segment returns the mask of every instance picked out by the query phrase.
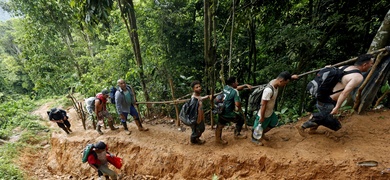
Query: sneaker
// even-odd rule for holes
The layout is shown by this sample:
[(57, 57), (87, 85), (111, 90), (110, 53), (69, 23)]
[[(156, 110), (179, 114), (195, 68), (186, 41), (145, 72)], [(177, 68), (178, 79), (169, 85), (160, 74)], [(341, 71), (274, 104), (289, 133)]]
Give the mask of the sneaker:
[(234, 138), (239, 139), (245, 139), (248, 137), (246, 135), (240, 134), (236, 134), (235, 133)]
[(296, 126), (295, 126), (298, 131), (298, 132), (302, 137), (306, 137), (306, 132), (305, 134), (303, 126), (298, 125)]
[(259, 140), (252, 138), (251, 142), (255, 144), (255, 145), (262, 146), (263, 146), (263, 143)]

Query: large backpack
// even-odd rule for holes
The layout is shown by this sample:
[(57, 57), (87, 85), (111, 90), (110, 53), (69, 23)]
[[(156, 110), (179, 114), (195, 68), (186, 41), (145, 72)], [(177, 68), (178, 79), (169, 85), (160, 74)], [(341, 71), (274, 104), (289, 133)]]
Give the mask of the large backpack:
[(113, 104), (115, 104), (115, 94), (117, 90), (117, 88), (113, 86), (110, 88), (110, 102)]
[(356, 73), (360, 73), (360, 71), (358, 70), (343, 71), (349, 66), (345, 66), (341, 68), (331, 67), (326, 67), (321, 69), (316, 75), (314, 79), (307, 84), (307, 88), (306, 89), (312, 97), (313, 97), (322, 102), (332, 102), (330, 96), (333, 94), (343, 91), (343, 89), (341, 89), (335, 92), (333, 92), (333, 88), (335, 87), (338, 82), (341, 82), (342, 77), (347, 74)]
[(260, 108), (261, 104), (261, 100), (263, 92), (266, 87), (269, 87), (272, 91), (272, 93), (271, 98), (272, 98), (274, 93), (274, 89), (272, 85), (268, 84), (265, 84), (261, 85), (253, 91), (249, 97), (248, 102), (248, 110), (251, 111), (258, 111)]
[(179, 116), (179, 118), (184, 125), (190, 126), (194, 125), (197, 123), (198, 111), (198, 99), (196, 98), (191, 98), (190, 100), (184, 103), (181, 110)]
[(88, 161), (88, 157), (91, 151), (94, 146), (93, 144), (87, 144), (85, 148), (83, 149), (82, 154), (82, 163), (84, 163)]
[(95, 100), (98, 98), (94, 97), (90, 97), (85, 100), (85, 101), (87, 109), (90, 108), (93, 112), (95, 108)]

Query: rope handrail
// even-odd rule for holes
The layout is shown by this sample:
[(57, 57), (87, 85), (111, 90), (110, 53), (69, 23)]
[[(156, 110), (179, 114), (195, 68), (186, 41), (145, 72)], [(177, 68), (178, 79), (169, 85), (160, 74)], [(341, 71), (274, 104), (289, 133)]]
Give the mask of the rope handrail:
[[(176, 100), (167, 101), (155, 102), (136, 102), (136, 104), (174, 104), (183, 103), (191, 99), (182, 99), (192, 94), (188, 94), (186, 95), (181, 97)], [(331, 67), (336, 67), (350, 63), (356, 61), (358, 57), (354, 57), (345, 61), (331, 65)], [(319, 68), (319, 69), (312, 70), (298, 75), (300, 77), (313, 73), (320, 71), (323, 68)], [(386, 50), (386, 48), (382, 48), (368, 53), (366, 54), (377, 54), (381, 52)], [(258, 87), (266, 85), (267, 84), (262, 84), (260, 85), (252, 86), (252, 89), (258, 88)], [(222, 93), (223, 92), (218, 92), (220, 93), (215, 93), (214, 96), (216, 96)], [(245, 87), (244, 90), (245, 90), (250, 88)]]

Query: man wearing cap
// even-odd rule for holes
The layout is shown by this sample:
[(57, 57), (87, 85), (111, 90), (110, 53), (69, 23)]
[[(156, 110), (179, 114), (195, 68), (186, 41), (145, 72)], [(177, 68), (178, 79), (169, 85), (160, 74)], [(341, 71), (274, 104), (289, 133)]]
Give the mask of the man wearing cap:
[(96, 129), (99, 134), (103, 134), (103, 131), (102, 133), (101, 128), (104, 124), (104, 118), (108, 118), (108, 122), (107, 122), (111, 130), (115, 130), (119, 128), (113, 126), (113, 118), (107, 110), (107, 105), (106, 107), (107, 101), (108, 96), (109, 98), (109, 92), (107, 89), (103, 89), (101, 93), (99, 93), (96, 95), (95, 106), (95, 111), (94, 109), (98, 122), (97, 127)]
[(71, 126), (70, 122), (68, 121), (68, 117), (66, 113), (67, 112), (63, 110), (58, 108), (53, 108), (49, 111), (47, 111), (48, 117), (49, 115), (49, 120), (52, 122), (56, 122), (58, 126), (62, 129), (68, 134), (70, 134), (70, 132), (72, 132), (70, 128)]
[(117, 174), (116, 172), (108, 168), (108, 164), (107, 155), (112, 156), (111, 154), (107, 152), (108, 148), (106, 144), (104, 142), (100, 141), (99, 142), (95, 144), (93, 150), (89, 153), (88, 158), (88, 162), (91, 167), (97, 171), (98, 171), (99, 178), (104, 174), (110, 176), (110, 179), (116, 180), (118, 175)]
[(128, 131), (127, 125), (126, 121), (129, 114), (133, 117), (139, 131), (148, 131), (148, 128), (144, 128), (141, 123), (138, 112), (137, 111), (134, 106), (135, 101), (135, 97), (133, 92), (130, 86), (126, 84), (124, 80), (120, 78), (117, 82), (118, 87), (119, 87), (115, 94), (115, 98), (116, 106), (117, 111), (120, 116), (121, 120), (121, 122), (123, 125), (125, 130)]

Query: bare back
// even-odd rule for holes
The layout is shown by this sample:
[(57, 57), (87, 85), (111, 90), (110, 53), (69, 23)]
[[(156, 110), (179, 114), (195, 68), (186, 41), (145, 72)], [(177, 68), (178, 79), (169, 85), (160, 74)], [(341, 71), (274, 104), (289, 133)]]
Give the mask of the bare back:
[[(348, 94), (351, 92), (362, 83), (363, 79), (363, 76), (359, 73), (352, 73), (343, 76), (341, 82), (337, 83), (333, 90), (333, 92), (335, 92), (339, 90), (344, 89), (343, 91), (331, 95), (331, 98), (335, 101), (337, 101), (341, 93), (343, 92), (347, 94)], [(357, 71), (357, 68), (353, 66), (351, 66), (347, 68), (346, 67), (345, 71), (355, 70), (356, 69)]]

